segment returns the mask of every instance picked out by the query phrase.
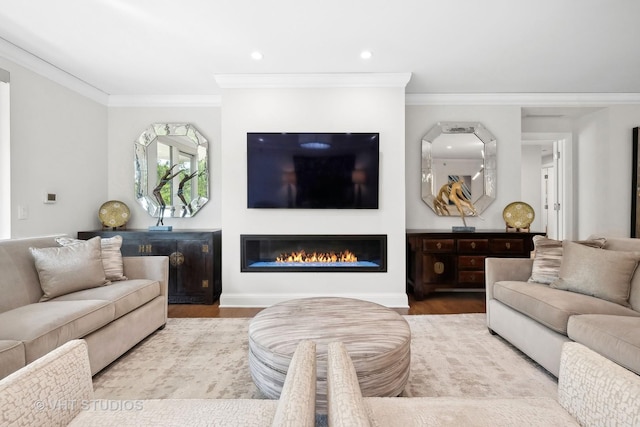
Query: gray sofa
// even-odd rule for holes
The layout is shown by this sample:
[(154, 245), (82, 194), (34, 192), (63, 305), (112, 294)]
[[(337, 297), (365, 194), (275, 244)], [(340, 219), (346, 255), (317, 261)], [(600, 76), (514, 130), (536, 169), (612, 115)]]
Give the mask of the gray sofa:
[(279, 400), (263, 399), (164, 399), (142, 400), (94, 400), (86, 342), (82, 340), (72, 340), (0, 381), (0, 426), (24, 427), (53, 426), (232, 426), (258, 427), (267, 426), (313, 427), (315, 421), (316, 371), (316, 344), (310, 340), (300, 342), (290, 362)]
[[(534, 259), (487, 258), (485, 262), (486, 282), (486, 307), (488, 328), (502, 337), (529, 356), (554, 375), (558, 377), (560, 366), (560, 356), (564, 342), (575, 341), (581, 343), (631, 371), (640, 374), (640, 268), (631, 273), (630, 288), (627, 303), (621, 304), (588, 294), (555, 288), (547, 284), (528, 282), (531, 276)], [(640, 252), (640, 239), (620, 238), (607, 238), (603, 249), (593, 249), (597, 251), (617, 251)], [(585, 259), (582, 274), (597, 274), (598, 261)], [(600, 252), (604, 263), (609, 254)]]
[[(166, 324), (167, 308), (168, 257), (123, 257), (122, 261), (126, 280), (113, 281), (109, 284), (59, 295), (41, 302), (43, 291), (31, 248), (61, 248), (56, 240), (61, 235), (0, 241), (0, 337), (0, 379), (71, 340), (83, 338), (88, 344), (91, 373), (95, 374), (154, 331)], [(78, 276), (85, 274), (84, 270), (77, 272)]]

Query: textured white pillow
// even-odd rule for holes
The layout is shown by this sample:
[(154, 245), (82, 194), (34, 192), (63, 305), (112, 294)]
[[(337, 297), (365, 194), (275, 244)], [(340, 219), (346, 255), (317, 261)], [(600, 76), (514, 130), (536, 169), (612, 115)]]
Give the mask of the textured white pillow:
[(81, 290), (102, 286), (109, 283), (106, 279), (101, 258), (100, 237), (96, 237), (90, 240), (64, 247), (38, 248), (29, 248), (35, 262), (35, 266), (38, 273), (43, 295), (39, 301), (45, 301), (63, 295)]
[(563, 241), (563, 255), (559, 278), (549, 286), (553, 288), (571, 291), (596, 297), (629, 307), (630, 283), (640, 260), (640, 252), (614, 251), (589, 247), (568, 241)]
[[(118, 235), (109, 238), (101, 238), (101, 255), (103, 266), (107, 280), (114, 281), (127, 280), (127, 278), (124, 274), (123, 259), (122, 260), (121, 248), (123, 240), (122, 236)], [(68, 246), (74, 244), (85, 242), (85, 240), (74, 239), (69, 237), (60, 237), (55, 240), (62, 246)]]

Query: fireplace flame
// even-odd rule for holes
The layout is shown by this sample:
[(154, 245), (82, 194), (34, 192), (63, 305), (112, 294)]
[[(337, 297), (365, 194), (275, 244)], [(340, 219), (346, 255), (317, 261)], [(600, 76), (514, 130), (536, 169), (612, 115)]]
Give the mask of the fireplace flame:
[(358, 261), (357, 256), (348, 250), (342, 251), (337, 253), (333, 252), (318, 252), (308, 253), (304, 250), (301, 251), (282, 254), (276, 258), (276, 262), (282, 263), (286, 262), (289, 263), (293, 262), (302, 263), (308, 263), (312, 262), (319, 263), (342, 262), (354, 263)]

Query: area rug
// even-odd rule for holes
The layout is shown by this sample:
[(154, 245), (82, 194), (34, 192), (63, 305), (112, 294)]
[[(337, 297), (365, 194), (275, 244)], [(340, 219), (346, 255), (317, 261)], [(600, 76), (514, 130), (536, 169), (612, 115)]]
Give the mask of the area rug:
[[(170, 318), (165, 329), (153, 334), (94, 377), (95, 397), (103, 399), (202, 398), (264, 398), (252, 381), (248, 368), (248, 325), (250, 318)], [(412, 332), (411, 355), (411, 372), (404, 396), (508, 397), (556, 397), (557, 383), (554, 377), (498, 336), (492, 336), (487, 330), (484, 314), (456, 314), (452, 315), (423, 315), (405, 316)]]

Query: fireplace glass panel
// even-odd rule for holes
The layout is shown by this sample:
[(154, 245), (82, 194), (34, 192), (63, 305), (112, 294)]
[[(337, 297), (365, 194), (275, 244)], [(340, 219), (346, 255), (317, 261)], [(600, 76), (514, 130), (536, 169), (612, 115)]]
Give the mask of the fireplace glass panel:
[(241, 235), (241, 272), (281, 272), (285, 271), (310, 272), (386, 272), (386, 235)]

